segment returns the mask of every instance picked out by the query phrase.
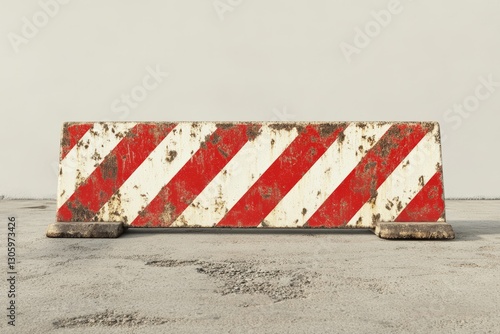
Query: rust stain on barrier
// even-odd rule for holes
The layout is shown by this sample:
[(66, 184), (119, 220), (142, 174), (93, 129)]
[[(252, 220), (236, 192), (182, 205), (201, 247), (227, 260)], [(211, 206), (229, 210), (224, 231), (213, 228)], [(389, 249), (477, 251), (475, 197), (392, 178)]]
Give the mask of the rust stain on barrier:
[[(200, 130), (200, 124), (195, 122), (191, 124), (190, 132), (190, 136), (193, 138), (196, 138), (197, 136), (197, 132), (201, 131)], [(172, 130), (174, 131), (177, 129)], [(174, 124), (173, 122), (172, 125)]]
[(320, 136), (322, 137), (326, 137), (331, 134), (338, 129), (341, 124), (327, 123), (323, 123), (325, 124), (320, 124), (319, 127)]
[(68, 204), (68, 208), (72, 214), (71, 221), (77, 222), (82, 221), (92, 221), (95, 213), (84, 206), (80, 201), (77, 200), (73, 202)]
[(190, 131), (190, 135), (192, 138), (196, 138), (196, 132), (193, 127), (192, 127)]
[(369, 198), (368, 202), (371, 206), (372, 209), (376, 208), (376, 202), (377, 196), (373, 196)]
[(105, 131), (109, 131), (109, 127), (107, 123), (103, 122), (98, 123), (101, 124), (103, 128)]
[(214, 133), (212, 137), (212, 141), (211, 139), (212, 144), (214, 144), (214, 145), (218, 143), (220, 140), (220, 136), (216, 133)]
[(173, 204), (169, 203), (167, 203), (164, 208), (160, 218), (162, 223), (161, 226), (169, 226), (172, 222), (173, 219), (172, 219), (175, 214), (176, 210), (176, 208)]
[[(436, 143), (440, 145), (441, 143), (441, 138), (440, 131), (436, 131), (434, 136), (435, 140)], [(433, 126), (438, 126), (437, 124)]]
[(366, 138), (366, 139), (370, 145), (371, 146), (375, 145), (376, 140), (375, 139), (375, 135), (373, 135), (371, 136)]
[(343, 198), (340, 201), (340, 210), (345, 210), (349, 205), (349, 203), (345, 200), (347, 199)]
[(345, 139), (345, 135), (344, 132), (340, 132), (342, 133), (339, 133), (338, 139), (337, 139), (340, 145), (341, 144), (343, 143)]
[(104, 219), (103, 214), (100, 212), (92, 218), (95, 221), (100, 221), (98, 222), (107, 221), (115, 221), (122, 222), (126, 224), (128, 221), (128, 217), (123, 212), (122, 206), (123, 204), (122, 195), (118, 189), (111, 197), (106, 204), (109, 214), (109, 218)]
[(312, 147), (309, 150), (307, 156), (306, 154), (306, 159), (311, 162), (315, 160), (314, 159), (318, 152), (317, 152), (316, 148)]
[(260, 194), (263, 199), (267, 199), (271, 197), (272, 196), (273, 188), (271, 187), (267, 187), (263, 188), (259, 188), (259, 190)]
[(260, 126), (259, 126), (255, 124), (251, 124), (247, 129), (247, 137), (249, 141), (253, 141), (255, 138), (261, 134)]
[(170, 150), (166, 149), (168, 150), (167, 152), (166, 161), (170, 163), (171, 162), (177, 157), (177, 152), (174, 150)]
[(419, 179), (419, 186), (422, 187), (426, 184), (425, 183), (424, 176), (420, 176)]
[(65, 123), (63, 126), (63, 132), (61, 140), (61, 146), (65, 147), (69, 146), (71, 141), (70, 140), (69, 126), (72, 124), (68, 123)]
[(433, 131), (435, 126), (436, 126), (436, 123), (430, 122), (421, 122), (420, 124), (427, 132), (431, 132)]
[(376, 179), (372, 179), (370, 186), (370, 199), (373, 199), (375, 201), (378, 195), (377, 184), (377, 183)]
[(379, 142), (381, 150), (380, 155), (381, 157), (385, 158), (394, 150), (398, 148), (398, 145), (394, 142), (394, 138), (403, 138), (407, 136), (407, 133), (401, 133), (400, 127), (392, 126), (387, 132), (385, 137), (381, 138)]
[(88, 139), (86, 142), (82, 141), (81, 141), (76, 144), (76, 148), (79, 149), (83, 146), (85, 149), (89, 149), (88, 148), (90, 144), (90, 140)]
[(224, 195), (222, 192), (222, 187), (220, 186), (219, 185), (218, 190), (217, 197), (215, 198), (214, 205), (214, 212), (223, 213), (227, 213), (228, 211), (227, 207), (226, 206), (226, 202), (224, 199)]
[(101, 167), (103, 179), (116, 179), (118, 170), (117, 159), (115, 154), (113, 154), (109, 156), (102, 162)]
[(181, 224), (182, 226), (187, 227), (189, 225), (187, 220), (186, 220), (184, 216), (180, 216), (178, 219), (178, 220)]
[(376, 167), (377, 163), (378, 162), (372, 161), (368, 163), (367, 163), (364, 168), (364, 170), (365, 172)]
[(155, 140), (155, 142), (162, 142), (160, 141), (164, 139), (164, 134), (169, 132), (169, 128), (175, 127), (175, 123), (164, 123), (160, 124), (156, 125), (158, 126), (153, 126), (148, 128), (148, 133), (154, 136)]
[(226, 152), (220, 147), (217, 148), (218, 150), (221, 154), (222, 155), (226, 158), (230, 155)]
[(127, 133), (127, 130), (126, 132), (122, 132), (120, 131), (115, 133), (113, 132), (116, 138), (121, 139), (125, 137)]
[(272, 123), (274, 124), (269, 124), (268, 127), (274, 130), (280, 131), (283, 130), (288, 131), (292, 131), (295, 127), (299, 133), (300, 132), (303, 131), (304, 127), (305, 126), (295, 123)]
[(97, 131), (93, 128), (92, 127), (89, 131), (92, 136), (97, 137), (100, 135), (98, 131)]
[(75, 187), (78, 187), (84, 183), (86, 179), (82, 176), (82, 173), (80, 169), (77, 169), (76, 181), (75, 182)]
[(274, 124), (269, 124), (268, 127), (274, 130), (278, 130), (278, 131), (282, 130), (291, 131), (296, 126), (292, 123), (278, 123)]
[[(102, 160), (101, 159), (101, 155), (96, 151), (98, 150), (95, 150), (93, 156), (92, 154), (91, 159), (95, 160), (96, 161)], [(89, 146), (85, 146), (85, 149), (89, 148), (87, 147)]]
[(232, 126), (236, 126), (232, 123), (216, 123), (216, 127), (222, 129), (228, 129), (234, 127)]

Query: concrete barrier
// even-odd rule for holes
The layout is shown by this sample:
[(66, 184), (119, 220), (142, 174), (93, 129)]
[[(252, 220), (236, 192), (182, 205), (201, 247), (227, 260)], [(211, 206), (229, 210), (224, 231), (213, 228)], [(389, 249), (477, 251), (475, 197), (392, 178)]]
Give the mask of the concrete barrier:
[[(439, 125), (435, 122), (156, 122), (102, 122), (98, 123), (64, 123), (62, 135), (57, 210), (57, 222), (46, 231), (49, 237), (79, 236), (100, 237), (118, 236), (124, 228), (181, 227), (306, 228), (369, 228), (382, 238), (429, 238), (450, 239), (454, 237), (453, 230), (445, 221), (441, 151)], [(105, 226), (101, 235), (98, 226), (114, 222), (118, 233), (110, 233), (110, 225)], [(86, 233), (90, 225), (93, 233)]]

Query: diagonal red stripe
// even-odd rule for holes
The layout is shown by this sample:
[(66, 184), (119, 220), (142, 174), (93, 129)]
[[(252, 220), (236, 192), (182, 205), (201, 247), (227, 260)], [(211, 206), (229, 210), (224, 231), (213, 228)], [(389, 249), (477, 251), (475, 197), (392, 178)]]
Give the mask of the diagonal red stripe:
[(65, 123), (63, 129), (61, 144), (61, 155), (60, 159), (62, 160), (74, 146), (75, 146), (88, 130), (92, 128), (93, 124), (91, 123), (79, 123), (75, 124), (69, 123)]
[(333, 125), (327, 124), (320, 124), (316, 125), (309, 125), (302, 129), (297, 137), (252, 186), (224, 217), (217, 225), (219, 227), (257, 227), (262, 221), (303, 176), (325, 152), (345, 128), (346, 124)]
[(332, 227), (345, 225), (362, 206), (372, 198), (376, 197), (378, 188), (400, 163), (413, 149), (425, 135), (429, 129), (424, 128), (419, 124), (395, 124), (390, 128), (367, 154), (363, 158), (360, 162), (310, 218), (306, 224), (308, 227)]
[(408, 204), (398, 216), (395, 220), (397, 222), (435, 222), (440, 218), (445, 216), (445, 206), (443, 190), (442, 175), (442, 171), (437, 171), (429, 180), (420, 191)]
[(58, 210), (57, 217), (57, 221), (91, 221), (95, 215), (99, 210), (111, 197), (159, 144), (176, 125), (173, 123), (165, 124), (138, 124), (129, 130), (127, 134), (94, 171), (76, 190), (63, 206)]
[(213, 179), (221, 170), (245, 144), (260, 127), (260, 126), (249, 124), (241, 124), (233, 125), (219, 124), (217, 130), (202, 143), (201, 147), (173, 178), (158, 194), (130, 225), (136, 227), (169, 227), (172, 223)]

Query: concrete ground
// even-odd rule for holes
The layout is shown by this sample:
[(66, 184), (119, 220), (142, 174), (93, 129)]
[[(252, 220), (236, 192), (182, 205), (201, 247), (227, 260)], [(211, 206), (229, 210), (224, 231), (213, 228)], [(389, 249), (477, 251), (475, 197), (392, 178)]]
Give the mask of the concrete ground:
[(455, 241), (392, 241), (379, 239), (369, 231), (284, 231), (174, 230), (130, 230), (118, 239), (48, 239), (44, 234), (48, 224), (54, 222), (55, 202), (43, 200), (0, 200), (0, 216), (3, 222), (0, 234), (1, 269), (7, 277), (7, 217), (14, 214), (17, 219), (17, 317), (15, 331), (7, 325), (7, 281), (2, 278), (0, 285), (1, 333), (326, 333), (500, 333), (500, 201), (447, 201), (447, 217), (456, 232)]

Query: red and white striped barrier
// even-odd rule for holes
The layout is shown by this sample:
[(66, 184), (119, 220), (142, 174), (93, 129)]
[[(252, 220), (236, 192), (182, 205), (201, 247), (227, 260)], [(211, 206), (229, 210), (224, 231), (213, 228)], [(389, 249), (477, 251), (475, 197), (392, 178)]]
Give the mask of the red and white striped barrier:
[(63, 128), (57, 204), (57, 222), (94, 223), (89, 226), (112, 222), (122, 223), (129, 227), (195, 227), (340, 228), (373, 228), (382, 237), (415, 237), (436, 238), (453, 238), (453, 232), (445, 220), (439, 124), (430, 122), (391, 123), (387, 122), (190, 122), (166, 123), (107, 122), (103, 123), (66, 123)]

